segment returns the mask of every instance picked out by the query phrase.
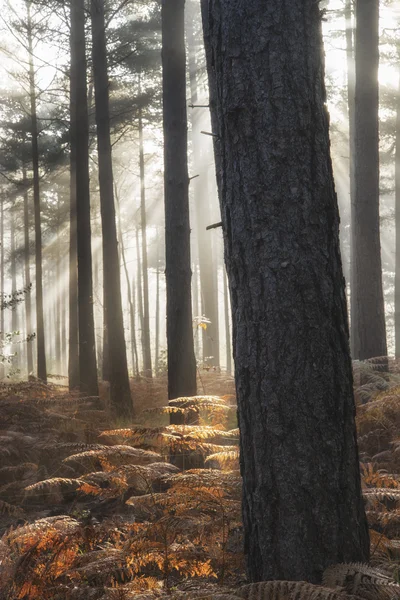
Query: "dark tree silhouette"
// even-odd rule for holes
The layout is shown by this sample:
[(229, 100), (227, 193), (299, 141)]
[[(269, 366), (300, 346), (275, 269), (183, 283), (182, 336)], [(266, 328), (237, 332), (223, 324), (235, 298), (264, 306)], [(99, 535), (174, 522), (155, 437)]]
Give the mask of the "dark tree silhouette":
[(164, 169), (165, 222), (166, 258), (167, 327), (168, 369), (168, 398), (196, 395), (196, 368), (193, 338), (191, 295), (190, 230), (189, 218), (187, 148), (186, 72), (184, 26), (184, 0), (162, 2), (162, 37)]
[(293, 0), (289, 3), (278, 0), (202, 0), (211, 107), (226, 261), (232, 305), (235, 370), (241, 443), (241, 469), (243, 477), (243, 514), (248, 575), (251, 581), (275, 579), (319, 581), (324, 568), (332, 563), (368, 560), (369, 552), (368, 528), (362, 499), (354, 417), (355, 412), (345, 292), (339, 246), (339, 218), (330, 157), (329, 122), (326, 110), (320, 9), (315, 0)]

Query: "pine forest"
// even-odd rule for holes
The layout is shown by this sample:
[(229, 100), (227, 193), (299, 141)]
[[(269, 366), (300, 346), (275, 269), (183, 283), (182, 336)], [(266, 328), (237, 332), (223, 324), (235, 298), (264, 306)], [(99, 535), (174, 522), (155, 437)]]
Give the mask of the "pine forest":
[(400, 600), (400, 0), (0, 0), (0, 600)]

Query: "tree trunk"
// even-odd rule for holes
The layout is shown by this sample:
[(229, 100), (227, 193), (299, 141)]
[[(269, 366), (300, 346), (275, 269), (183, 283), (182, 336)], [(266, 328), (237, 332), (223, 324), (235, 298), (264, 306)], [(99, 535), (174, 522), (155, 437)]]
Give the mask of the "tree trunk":
[[(400, 95), (397, 96), (396, 127), (396, 139), (395, 162), (395, 231), (396, 235), (395, 258), (395, 354), (396, 358), (400, 358)], [(399, 79), (399, 94), (400, 94), (400, 77)]]
[[(201, 127), (201, 115), (205, 108), (193, 108), (191, 112), (193, 165), (195, 175), (201, 175), (190, 182), (194, 189), (194, 200), (196, 220), (200, 277), (202, 314), (210, 320), (206, 329), (202, 329), (203, 363), (209, 365), (219, 366), (220, 361), (219, 354), (218, 308), (216, 302), (215, 277), (215, 268), (213, 257), (211, 233), (205, 229), (210, 223), (210, 208), (208, 184), (208, 171), (201, 153), (202, 140)], [(194, 33), (194, 22), (197, 18), (197, 11), (191, 3), (189, 13), (186, 19), (186, 28), (188, 48), (188, 56), (191, 100), (191, 104), (195, 106), (198, 102), (197, 79), (198, 70), (195, 52), (196, 45)]]
[[(31, 299), (30, 257), (29, 224), (29, 198), (27, 186), (27, 176), (25, 164), (23, 165), (22, 172), (23, 176), (24, 190), (23, 199), (24, 197), (24, 261), (25, 285), (27, 292), (25, 298), (26, 330), (26, 338), (29, 340), (33, 333), (32, 328)], [(32, 342), (27, 340), (27, 363), (28, 377), (33, 374), (34, 367), (33, 364), (33, 351)]]
[(379, 55), (379, 0), (357, 0), (356, 5), (356, 47), (355, 120), (355, 198), (352, 215), (353, 223), (353, 267), (354, 278), (352, 291), (354, 311), (352, 320), (354, 347), (353, 358), (362, 359), (387, 355), (384, 301), (382, 283), (379, 211), (379, 124), (378, 119), (379, 97), (378, 77)]
[[(15, 204), (11, 204), (9, 213), (10, 219), (10, 257), (11, 279), (11, 291), (12, 295), (16, 300), (17, 288), (17, 282), (16, 259), (15, 253), (16, 251), (16, 232), (15, 221), (16, 217), (15, 210)], [(13, 369), (18, 369), (20, 361), (19, 352), (19, 346), (17, 342), (18, 320), (18, 303), (17, 303), (11, 307), (11, 329), (13, 337), (11, 347), (11, 351), (13, 355), (12, 364)]]
[(108, 336), (108, 350), (110, 393), (110, 402), (112, 411), (115, 416), (132, 418), (132, 401), (128, 371), (122, 307), (120, 271), (113, 187), (113, 177), (109, 105), (109, 87), (107, 67), (107, 54), (105, 33), (104, 0), (91, 0), (92, 43), (92, 55), (95, 91), (95, 108), (98, 152), (101, 218), (102, 224), (103, 256), (103, 275), (104, 281), (106, 325)]
[(159, 258), (159, 233), (157, 227), (156, 232), (156, 296), (155, 319), (155, 371), (156, 377), (159, 373), (160, 346), (160, 281)]
[(38, 127), (36, 105), (35, 74), (33, 58), (32, 25), (30, 7), (31, 9), (31, 1), (27, 0), (26, 4), (27, 8), (27, 30), (28, 42), (29, 64), (30, 105), (32, 157), (34, 207), (35, 235), (36, 305), (36, 311), (37, 329), (36, 333), (37, 347), (37, 377), (46, 384), (47, 378), (44, 324), (43, 297), (42, 268), (42, 242), (39, 173)]
[(243, 516), (248, 576), (253, 581), (276, 579), (319, 582), (324, 568), (334, 563), (369, 560), (368, 528), (361, 493), (345, 292), (339, 245), (339, 218), (330, 157), (329, 123), (325, 100), (321, 19), (318, 4), (313, 0), (293, 0), (289, 3), (278, 0), (202, 0), (203, 16), (218, 183), (233, 320), (233, 338), (243, 484)]
[(229, 299), (227, 281), (227, 277), (225, 268), (224, 267), (223, 280), (224, 302), (225, 330), (226, 340), (226, 370), (228, 374), (232, 374), (232, 351), (231, 344), (230, 321), (230, 316)]
[(141, 255), (139, 235), (139, 226), (136, 229), (136, 244), (137, 266), (137, 298), (138, 312), (140, 327), (141, 335), (142, 357), (143, 370), (144, 370), (145, 358), (145, 350), (143, 342), (144, 320), (143, 300), (142, 287), (142, 268)]
[(76, 65), (71, 62), (70, 73), (70, 200), (69, 263), (69, 317), (68, 374), (69, 388), (71, 391), (78, 388), (80, 380), (79, 373), (79, 342), (78, 319), (78, 270), (77, 247), (77, 204), (76, 181), (76, 141), (75, 137), (76, 125), (76, 95), (77, 91), (76, 86)]
[[(143, 132), (142, 111), (139, 107), (139, 116), (138, 120), (139, 134), (139, 158), (140, 178), (141, 200), (140, 210), (141, 216), (142, 250), (143, 289), (143, 320), (142, 339), (144, 362), (143, 370), (146, 377), (152, 377), (152, 371), (151, 349), (150, 332), (149, 299), (147, 248), (147, 233), (146, 210), (145, 175), (144, 164), (144, 155)], [(139, 86), (139, 96), (140, 94), (140, 84)]]
[[(2, 193), (0, 196), (0, 217), (1, 221), (0, 226), (0, 277), (1, 303), (3, 303), (5, 299), (4, 272), (5, 263), (4, 258), (4, 196)], [(4, 353), (4, 342), (5, 326), (4, 309), (2, 305), (0, 308), (0, 351), (3, 356)], [(3, 361), (1, 359), (0, 364), (0, 379), (3, 379), (5, 375), (5, 369)]]
[(170, 399), (182, 396), (191, 396), (196, 394), (196, 367), (193, 338), (191, 294), (190, 229), (189, 214), (187, 148), (186, 72), (184, 26), (184, 0), (162, 2), (161, 14), (162, 18), (163, 115), (164, 147), (164, 180), (166, 259), (167, 331), (168, 365), (168, 395)]
[(119, 197), (116, 186), (115, 187), (115, 194), (117, 210), (118, 235), (119, 239), (119, 243), (127, 287), (127, 295), (130, 317), (131, 343), (131, 350), (132, 372), (134, 377), (137, 377), (139, 372), (135, 325), (135, 317), (134, 294), (132, 291), (126, 259), (125, 250), (121, 222), (121, 217)]
[(354, 338), (355, 328), (353, 328), (353, 319), (357, 322), (356, 311), (355, 294), (352, 293), (355, 286), (354, 253), (354, 219), (352, 216), (354, 212), (355, 192), (355, 71), (354, 48), (353, 6), (353, 0), (346, 0), (344, 12), (345, 20), (346, 42), (347, 82), (348, 108), (349, 134), (349, 170), (350, 192), (350, 217), (351, 221), (350, 244), (350, 334), (350, 345), (352, 354), (354, 354)]
[(74, 133), (71, 140), (75, 142), (76, 172), (76, 199), (77, 233), (78, 289), (79, 366), (80, 376), (80, 390), (83, 395), (98, 396), (98, 384), (96, 360), (93, 306), (91, 235), (90, 210), (89, 164), (89, 155), (88, 151), (89, 139), (86, 70), (85, 29), (85, 10), (83, 0), (75, 0), (71, 5), (71, 58), (74, 93), (73, 98), (73, 114), (71, 120)]

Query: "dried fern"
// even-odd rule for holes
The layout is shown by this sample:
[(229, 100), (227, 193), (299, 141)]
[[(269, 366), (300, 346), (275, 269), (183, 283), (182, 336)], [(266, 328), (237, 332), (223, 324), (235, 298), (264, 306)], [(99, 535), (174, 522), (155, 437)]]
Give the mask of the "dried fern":
[(343, 564), (333, 565), (327, 568), (323, 575), (323, 584), (327, 587), (334, 587), (341, 586), (349, 594), (355, 595), (367, 600), (386, 600), (400, 598), (400, 587), (394, 580), (377, 570), (367, 565), (359, 563), (349, 564)]
[(240, 597), (246, 600), (348, 600), (354, 597), (347, 595), (343, 590), (333, 590), (328, 587), (315, 585), (301, 581), (267, 581), (243, 586), (235, 593)]

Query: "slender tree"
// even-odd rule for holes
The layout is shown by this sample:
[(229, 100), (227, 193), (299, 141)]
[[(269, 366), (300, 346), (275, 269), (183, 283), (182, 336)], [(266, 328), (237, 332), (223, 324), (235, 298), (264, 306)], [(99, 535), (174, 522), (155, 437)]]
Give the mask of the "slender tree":
[[(28, 339), (32, 334), (32, 317), (31, 294), (30, 259), (29, 218), (29, 199), (26, 167), (24, 164), (22, 169), (24, 190), (23, 194), (24, 204), (24, 262), (25, 282), (25, 286), (27, 290), (25, 301), (26, 329), (25, 329)], [(33, 347), (31, 342), (27, 342), (27, 364), (28, 376), (33, 374)]]
[[(79, 342), (78, 319), (78, 268), (77, 245), (77, 194), (76, 187), (77, 183), (76, 178), (76, 124), (75, 120), (76, 102), (76, 66), (71, 60), (70, 71), (70, 217), (69, 240), (69, 314), (68, 373), (69, 389), (72, 390), (78, 388), (80, 379), (79, 374)], [(71, 35), (71, 43), (74, 42)]]
[[(152, 377), (152, 371), (151, 349), (150, 334), (149, 296), (148, 271), (147, 248), (147, 232), (146, 209), (145, 169), (144, 154), (143, 129), (143, 119), (141, 106), (139, 108), (138, 122), (139, 144), (139, 164), (140, 178), (141, 200), (140, 207), (141, 223), (142, 245), (142, 259), (143, 281), (143, 320), (142, 339), (144, 362), (143, 369), (146, 377)], [(139, 95), (140, 93), (140, 85), (139, 87)]]
[(381, 257), (379, 213), (379, 92), (378, 77), (379, 55), (379, 0), (356, 0), (356, 11), (355, 69), (356, 73), (355, 94), (355, 118), (354, 122), (355, 140), (355, 196), (352, 213), (353, 249), (352, 253), (353, 313), (352, 317), (353, 339), (353, 358), (360, 359), (382, 356), (386, 356), (387, 352)]
[(232, 351), (231, 342), (230, 321), (229, 298), (227, 280), (227, 276), (224, 268), (223, 279), (224, 303), (225, 334), (226, 338), (226, 369), (228, 374), (232, 374)]
[(196, 395), (196, 368), (193, 338), (191, 296), (190, 227), (189, 217), (187, 147), (186, 72), (184, 25), (184, 0), (163, 1), (161, 10), (162, 20), (163, 111), (164, 149), (164, 180), (166, 263), (167, 321), (168, 371), (168, 398)]
[(400, 76), (399, 79), (399, 89), (397, 98), (396, 117), (396, 132), (395, 167), (395, 233), (396, 237), (395, 256), (395, 352), (396, 358), (400, 358)]
[(202, 0), (211, 109), (226, 261), (232, 306), (235, 370), (240, 434), (241, 468), (243, 479), (243, 516), (248, 575), (251, 581), (274, 579), (320, 581), (323, 568), (337, 562), (367, 561), (369, 553), (368, 529), (362, 498), (354, 416), (355, 412), (346, 302), (339, 245), (339, 218), (330, 157), (329, 120), (326, 110), (320, 9), (315, 0), (293, 0), (289, 3), (278, 0)]
[(71, 137), (71, 143), (75, 144), (74, 151), (75, 165), (77, 241), (78, 287), (78, 315), (80, 392), (92, 396), (98, 396), (98, 385), (96, 361), (93, 307), (92, 266), (91, 241), (90, 206), (89, 171), (89, 155), (88, 151), (89, 137), (86, 67), (85, 28), (85, 9), (83, 0), (73, 0), (71, 4), (71, 102), (72, 106), (71, 117), (71, 129), (74, 133)]
[(219, 354), (218, 305), (215, 286), (216, 278), (216, 271), (213, 256), (213, 249), (211, 235), (206, 229), (210, 222), (210, 209), (208, 179), (208, 171), (204, 154), (201, 153), (202, 140), (201, 129), (201, 117), (205, 109), (198, 106), (198, 90), (197, 77), (198, 69), (196, 57), (196, 41), (194, 29), (194, 25), (197, 20), (197, 7), (192, 3), (188, 4), (189, 9), (186, 21), (186, 28), (188, 47), (188, 61), (192, 110), (191, 115), (191, 130), (194, 176), (200, 175), (192, 180), (191, 185), (194, 189), (194, 200), (200, 276), (201, 298), (201, 312), (210, 322), (202, 330), (203, 362), (212, 365), (219, 366), (220, 362)]
[(92, 57), (95, 93), (95, 105), (99, 174), (103, 251), (103, 273), (104, 281), (106, 326), (108, 337), (108, 356), (109, 366), (110, 400), (113, 412), (119, 416), (132, 417), (132, 402), (128, 372), (122, 306), (120, 274), (115, 208), (110, 127), (109, 92), (109, 85), (107, 67), (107, 55), (105, 31), (104, 0), (91, 0), (92, 44)]
[(42, 246), (41, 211), (39, 165), (38, 130), (36, 99), (35, 72), (34, 66), (33, 47), (33, 26), (31, 16), (31, 0), (26, 0), (27, 14), (27, 30), (29, 65), (30, 114), (31, 124), (32, 163), (33, 175), (33, 188), (34, 210), (35, 234), (35, 260), (36, 310), (36, 316), (37, 324), (36, 329), (37, 351), (37, 377), (45, 383), (47, 379), (44, 322), (42, 267)]

